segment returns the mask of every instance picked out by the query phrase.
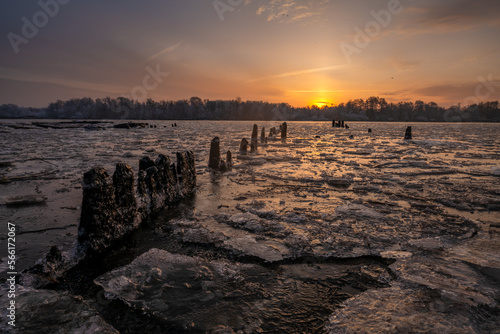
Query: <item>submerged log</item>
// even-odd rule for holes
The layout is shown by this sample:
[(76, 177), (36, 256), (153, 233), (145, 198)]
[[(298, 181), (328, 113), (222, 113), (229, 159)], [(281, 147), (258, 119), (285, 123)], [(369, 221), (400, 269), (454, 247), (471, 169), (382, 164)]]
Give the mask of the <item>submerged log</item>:
[(8, 206), (16, 207), (25, 206), (29, 206), (40, 205), (45, 203), (47, 199), (47, 197), (42, 195), (27, 195), (23, 196), (18, 196), (10, 197), (5, 200), (5, 204)]
[(145, 128), (150, 124), (146, 123), (128, 122), (129, 123), (118, 124), (114, 125), (113, 128), (122, 129), (141, 128)]

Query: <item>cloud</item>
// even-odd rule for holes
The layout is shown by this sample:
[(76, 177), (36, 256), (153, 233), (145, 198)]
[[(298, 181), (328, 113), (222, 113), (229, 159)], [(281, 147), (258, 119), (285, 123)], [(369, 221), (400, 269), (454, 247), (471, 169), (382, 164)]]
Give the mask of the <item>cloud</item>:
[(290, 93), (311, 93), (315, 94), (320, 93), (337, 93), (346, 91), (344, 90), (291, 90)]
[(118, 94), (124, 91), (130, 90), (130, 88), (93, 82), (89, 82), (70, 79), (38, 75), (26, 71), (4, 68), (0, 67), (0, 78), (3, 79), (32, 83), (52, 84), (72, 88), (111, 94)]
[(329, 71), (346, 67), (346, 65), (336, 65), (334, 66), (324, 67), (320, 68), (316, 68), (303, 70), (287, 72), (275, 75), (272, 75), (258, 78), (248, 81), (249, 83), (263, 80), (268, 79), (277, 78), (281, 78), (299, 75), (313, 73), (320, 72)]
[(267, 21), (278, 21), (284, 23), (289, 23), (303, 20), (323, 14), (330, 0), (310, 0), (304, 1), (300, 4), (295, 3), (293, 0), (273, 0), (260, 6), (257, 11), (257, 15), (267, 15)]
[(460, 1), (446, 1), (433, 4), (429, 6), (420, 6), (414, 2), (414, 6), (405, 9), (406, 17), (395, 32), (401, 35), (406, 35), (411, 34), (415, 35), (433, 33), (446, 33), (463, 31), (485, 26), (500, 26), (500, 17), (498, 14), (500, 11), (500, 1), (496, 0), (464, 0)]
[(172, 46), (170, 46), (159, 52), (150, 57), (147, 61), (150, 61), (166, 53), (170, 53), (177, 49), (182, 43), (182, 41)]
[(407, 90), (395, 90), (393, 91), (388, 91), (380, 92), (379, 95), (382, 96), (397, 96), (406, 95), (410, 92)]
[(496, 80), (495, 81), (491, 75), (487, 77), (480, 77), (476, 82), (467, 82), (452, 84), (441, 84), (424, 87), (414, 90), (413, 93), (430, 97), (435, 97), (446, 98), (450, 100), (460, 101), (463, 100), (497, 100), (500, 96), (500, 81)]
[(415, 70), (419, 68), (422, 62), (421, 60), (413, 60), (398, 58), (393, 58), (389, 60), (391, 66), (396, 69), (400, 71), (408, 71)]

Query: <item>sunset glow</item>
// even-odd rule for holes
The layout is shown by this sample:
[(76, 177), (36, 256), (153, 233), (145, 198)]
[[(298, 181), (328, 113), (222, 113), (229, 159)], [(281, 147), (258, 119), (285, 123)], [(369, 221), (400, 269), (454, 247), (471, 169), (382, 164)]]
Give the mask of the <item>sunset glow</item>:
[(310, 105), (311, 106), (315, 106), (319, 108), (334, 106), (336, 104), (330, 101), (326, 101), (323, 99), (321, 100), (316, 100), (311, 102)]
[(282, 334), (397, 333), (498, 333), (500, 326), (500, 0), (127, 0), (5, 0), (0, 3), (0, 213), (3, 223), (0, 275), (3, 288), (0, 333), (278, 333)]
[[(105, 3), (92, 0), (59, 5), (57, 15), (32, 27), (37, 31), (25, 36), (30, 26), (44, 9), (35, 1), (27, 2), (4, 3), (1, 14), (3, 36), (0, 57), (0, 103), (13, 103), (26, 106), (44, 106), (53, 101), (83, 97), (130, 96), (137, 99), (171, 100), (186, 99), (196, 96), (202, 99), (234, 99), (284, 102), (296, 107), (345, 103), (351, 99), (379, 96), (390, 102), (423, 100), (436, 102), (443, 106), (498, 100), (500, 96), (500, 46), (494, 42), (500, 34), (500, 2), (489, 0), (440, 1), (378, 0), (374, 1), (336, 2), (329, 0), (311, 0), (306, 5), (285, 0), (269, 1), (252, 0), (236, 1), (218, 8), (212, 1), (164, 1)], [(162, 76), (149, 72), (169, 73)]]

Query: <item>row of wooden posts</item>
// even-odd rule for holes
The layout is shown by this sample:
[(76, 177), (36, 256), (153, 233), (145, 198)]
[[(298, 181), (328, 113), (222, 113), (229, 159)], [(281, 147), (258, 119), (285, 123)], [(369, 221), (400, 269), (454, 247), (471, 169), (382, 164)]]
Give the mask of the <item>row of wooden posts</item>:
[[(232, 153), (229, 151), (226, 152), (226, 159), (221, 159), (220, 142), (219, 137), (214, 137), (211, 142), (209, 162), (209, 167), (214, 170), (218, 170), (224, 172), (232, 169), (233, 162), (232, 161)], [(245, 138), (241, 139), (239, 150), (242, 153), (246, 153), (250, 144), (250, 152), (256, 152), (258, 148), (258, 128), (257, 124), (254, 124), (250, 142)], [(279, 126), (279, 131), (274, 127), (270, 129), (268, 138), (266, 135), (265, 127), (262, 127), (260, 137), (261, 143), (267, 143), (269, 138), (275, 138), (281, 133), (281, 139), (286, 139), (287, 135), (288, 127), (286, 122), (285, 122)], [(332, 127), (339, 127), (349, 129), (349, 126), (342, 121), (334, 121), (332, 123)], [(406, 130), (404, 139), (407, 140), (412, 139), (412, 129), (410, 125)], [(372, 129), (368, 128), (368, 133), (372, 133)], [(351, 134), (350, 139), (354, 138)]]
[[(226, 159), (221, 159), (220, 142), (220, 137), (214, 137), (211, 142), (209, 162), (209, 167), (214, 170), (218, 170), (224, 172), (232, 169), (232, 153), (229, 151), (226, 152)], [(265, 126), (261, 130), (260, 139), (261, 143), (266, 144), (270, 138), (277, 138), (280, 133), (282, 139), (286, 139), (287, 135), (288, 127), (286, 122), (285, 122), (279, 126), (279, 131), (275, 126), (270, 129), (268, 137), (266, 135)], [(248, 152), (248, 147), (250, 146), (250, 152), (256, 152), (258, 148), (258, 133), (259, 133), (257, 124), (254, 124), (250, 142), (245, 138), (241, 139), (239, 150), (242, 154)]]

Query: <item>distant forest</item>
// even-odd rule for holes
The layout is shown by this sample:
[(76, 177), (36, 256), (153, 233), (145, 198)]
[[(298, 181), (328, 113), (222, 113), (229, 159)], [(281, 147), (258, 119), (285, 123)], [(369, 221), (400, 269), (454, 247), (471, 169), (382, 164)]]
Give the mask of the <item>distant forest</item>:
[(433, 102), (426, 103), (422, 101), (409, 102), (389, 103), (383, 98), (377, 97), (371, 97), (365, 100), (361, 99), (352, 100), (335, 106), (296, 108), (284, 103), (271, 103), (259, 101), (248, 101), (244, 102), (239, 98), (232, 100), (203, 100), (198, 97), (175, 101), (154, 101), (150, 99), (144, 102), (135, 101), (124, 97), (112, 98), (107, 97), (102, 99), (78, 98), (51, 103), (45, 108), (25, 108), (10, 104), (0, 105), (0, 118), (70, 119), (113, 119), (148, 120), (273, 120), (306, 121), (338, 120), (353, 121), (393, 121), (416, 122), (500, 122), (500, 113), (498, 101), (481, 103), (467, 106), (453, 106), (449, 108), (444, 108)]

